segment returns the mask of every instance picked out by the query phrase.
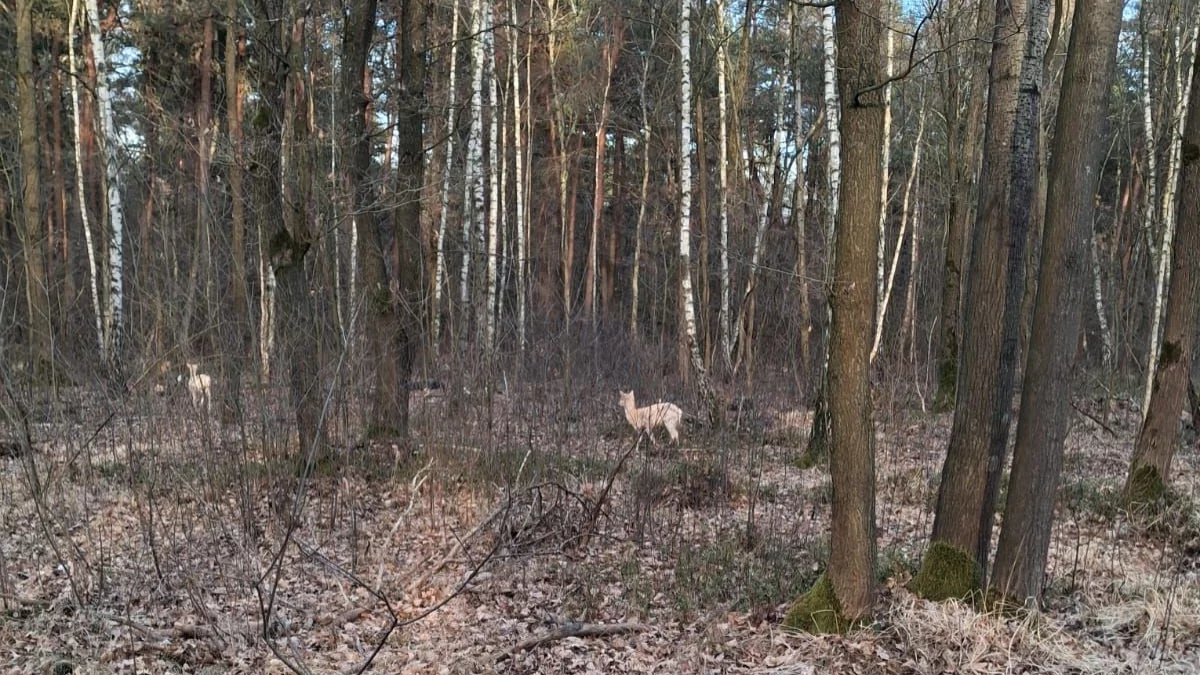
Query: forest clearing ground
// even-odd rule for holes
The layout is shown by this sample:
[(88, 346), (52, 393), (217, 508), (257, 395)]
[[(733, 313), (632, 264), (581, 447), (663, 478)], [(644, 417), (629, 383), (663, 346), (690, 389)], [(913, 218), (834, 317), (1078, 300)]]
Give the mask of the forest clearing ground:
[[(0, 460), (0, 673), (288, 672), (261, 636), (261, 605), (277, 579), (276, 618), (266, 630), (281, 653), (322, 674), (360, 665), (391, 621), (385, 605), (362, 587), (378, 585), (402, 622), (449, 600), (423, 620), (395, 630), (375, 660), (373, 672), (941, 673), (1196, 672), (1200, 669), (1200, 514), (1149, 528), (1133, 524), (1116, 506), (1136, 424), (1132, 413), (1120, 410), (1109, 424), (1117, 438), (1081, 415), (1071, 431), (1049, 568), (1046, 612), (1009, 619), (956, 604), (930, 605), (904, 590), (927, 541), (950, 416), (880, 415), (876, 435), (880, 586), (876, 626), (841, 637), (791, 636), (777, 628), (790, 600), (812, 581), (828, 549), (829, 481), (825, 469), (802, 471), (792, 465), (801, 450), (758, 441), (799, 438), (777, 420), (793, 420), (796, 410), (765, 411), (752, 431), (712, 435), (686, 429), (681, 451), (642, 444), (629, 454), (607, 493), (606, 482), (635, 439), (615, 406), (605, 404), (564, 417), (539, 406), (493, 401), (491, 431), (481, 407), (428, 406), (413, 419), (420, 449), (412, 459), (394, 457), (389, 450), (356, 449), (345, 471), (312, 478), (299, 524), (275, 568), (296, 481), (270, 457), (283, 438), (278, 414), (261, 414), (248, 425), (245, 445), (169, 405), (121, 411), (114, 422), (88, 406), (34, 427), (42, 507), (31, 497), (25, 459)], [(524, 640), (577, 624), (638, 624), (635, 631), (601, 637), (568, 637), (514, 652)], [(1200, 458), (1191, 446), (1176, 457), (1175, 487), (1194, 502), (1200, 501)]]

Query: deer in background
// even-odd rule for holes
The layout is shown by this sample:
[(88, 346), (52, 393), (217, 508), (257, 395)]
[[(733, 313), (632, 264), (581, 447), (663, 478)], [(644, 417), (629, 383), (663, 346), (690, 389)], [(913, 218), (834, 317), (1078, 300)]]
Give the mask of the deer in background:
[(620, 396), (620, 404), (624, 411), (626, 419), (638, 432), (645, 431), (656, 445), (653, 435), (654, 428), (658, 426), (665, 427), (673, 443), (679, 444), (679, 426), (683, 416), (682, 410), (676, 405), (668, 402), (660, 402), (641, 408), (637, 408), (633, 391), (625, 392), (621, 391)]
[[(199, 410), (202, 406), (207, 412), (211, 412), (211, 377), (198, 371), (199, 365), (191, 362), (186, 364), (188, 371), (186, 379), (186, 385), (192, 400), (193, 407)], [(184, 376), (180, 374), (179, 379), (183, 380)]]

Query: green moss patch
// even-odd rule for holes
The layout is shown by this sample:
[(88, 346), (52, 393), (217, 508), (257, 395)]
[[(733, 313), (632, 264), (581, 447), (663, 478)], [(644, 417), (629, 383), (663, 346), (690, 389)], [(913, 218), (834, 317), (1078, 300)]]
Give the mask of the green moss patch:
[(810, 589), (795, 602), (783, 622), (784, 627), (792, 630), (817, 634), (828, 633), (840, 634), (845, 633), (863, 623), (863, 620), (851, 621), (844, 617), (832, 583), (827, 574), (822, 574)]
[(929, 547), (920, 570), (908, 586), (912, 592), (923, 598), (934, 601), (941, 601), (949, 599), (966, 599), (976, 595), (980, 591), (981, 579), (980, 566), (974, 558), (964, 550), (941, 541), (935, 541)]
[(1141, 464), (1130, 475), (1124, 494), (1126, 506), (1132, 511), (1146, 511), (1154, 508), (1166, 494), (1166, 488), (1161, 475), (1155, 467), (1147, 464)]

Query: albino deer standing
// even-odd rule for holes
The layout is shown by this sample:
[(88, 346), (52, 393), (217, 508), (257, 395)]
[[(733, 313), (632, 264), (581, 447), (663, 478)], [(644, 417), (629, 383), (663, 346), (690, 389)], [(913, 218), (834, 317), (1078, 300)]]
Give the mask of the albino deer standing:
[(620, 396), (620, 405), (624, 409), (626, 420), (639, 432), (646, 431), (653, 443), (657, 444), (653, 436), (653, 429), (658, 426), (665, 427), (673, 443), (678, 444), (679, 440), (679, 426), (683, 415), (682, 411), (677, 405), (667, 402), (660, 402), (641, 408), (637, 408), (633, 391), (625, 392), (621, 391)]
[(198, 372), (198, 364), (188, 362), (187, 366), (188, 372), (186, 383), (194, 408), (199, 409), (202, 405), (207, 412), (211, 412), (211, 376)]

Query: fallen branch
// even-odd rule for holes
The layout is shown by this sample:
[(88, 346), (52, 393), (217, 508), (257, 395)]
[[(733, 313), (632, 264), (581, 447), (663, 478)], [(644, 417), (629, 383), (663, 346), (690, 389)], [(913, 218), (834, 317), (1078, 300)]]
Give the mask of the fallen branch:
[(1075, 411), (1093, 421), (1114, 438), (1118, 437), (1117, 433), (1100, 419), (1094, 415), (1082, 409), (1072, 400), (1071, 405), (1075, 410)]
[(498, 661), (503, 660), (523, 651), (532, 650), (545, 644), (572, 637), (604, 637), (646, 631), (647, 627), (642, 624), (630, 623), (608, 624), (589, 624), (573, 623), (565, 625), (543, 634), (526, 639), (498, 657)]

